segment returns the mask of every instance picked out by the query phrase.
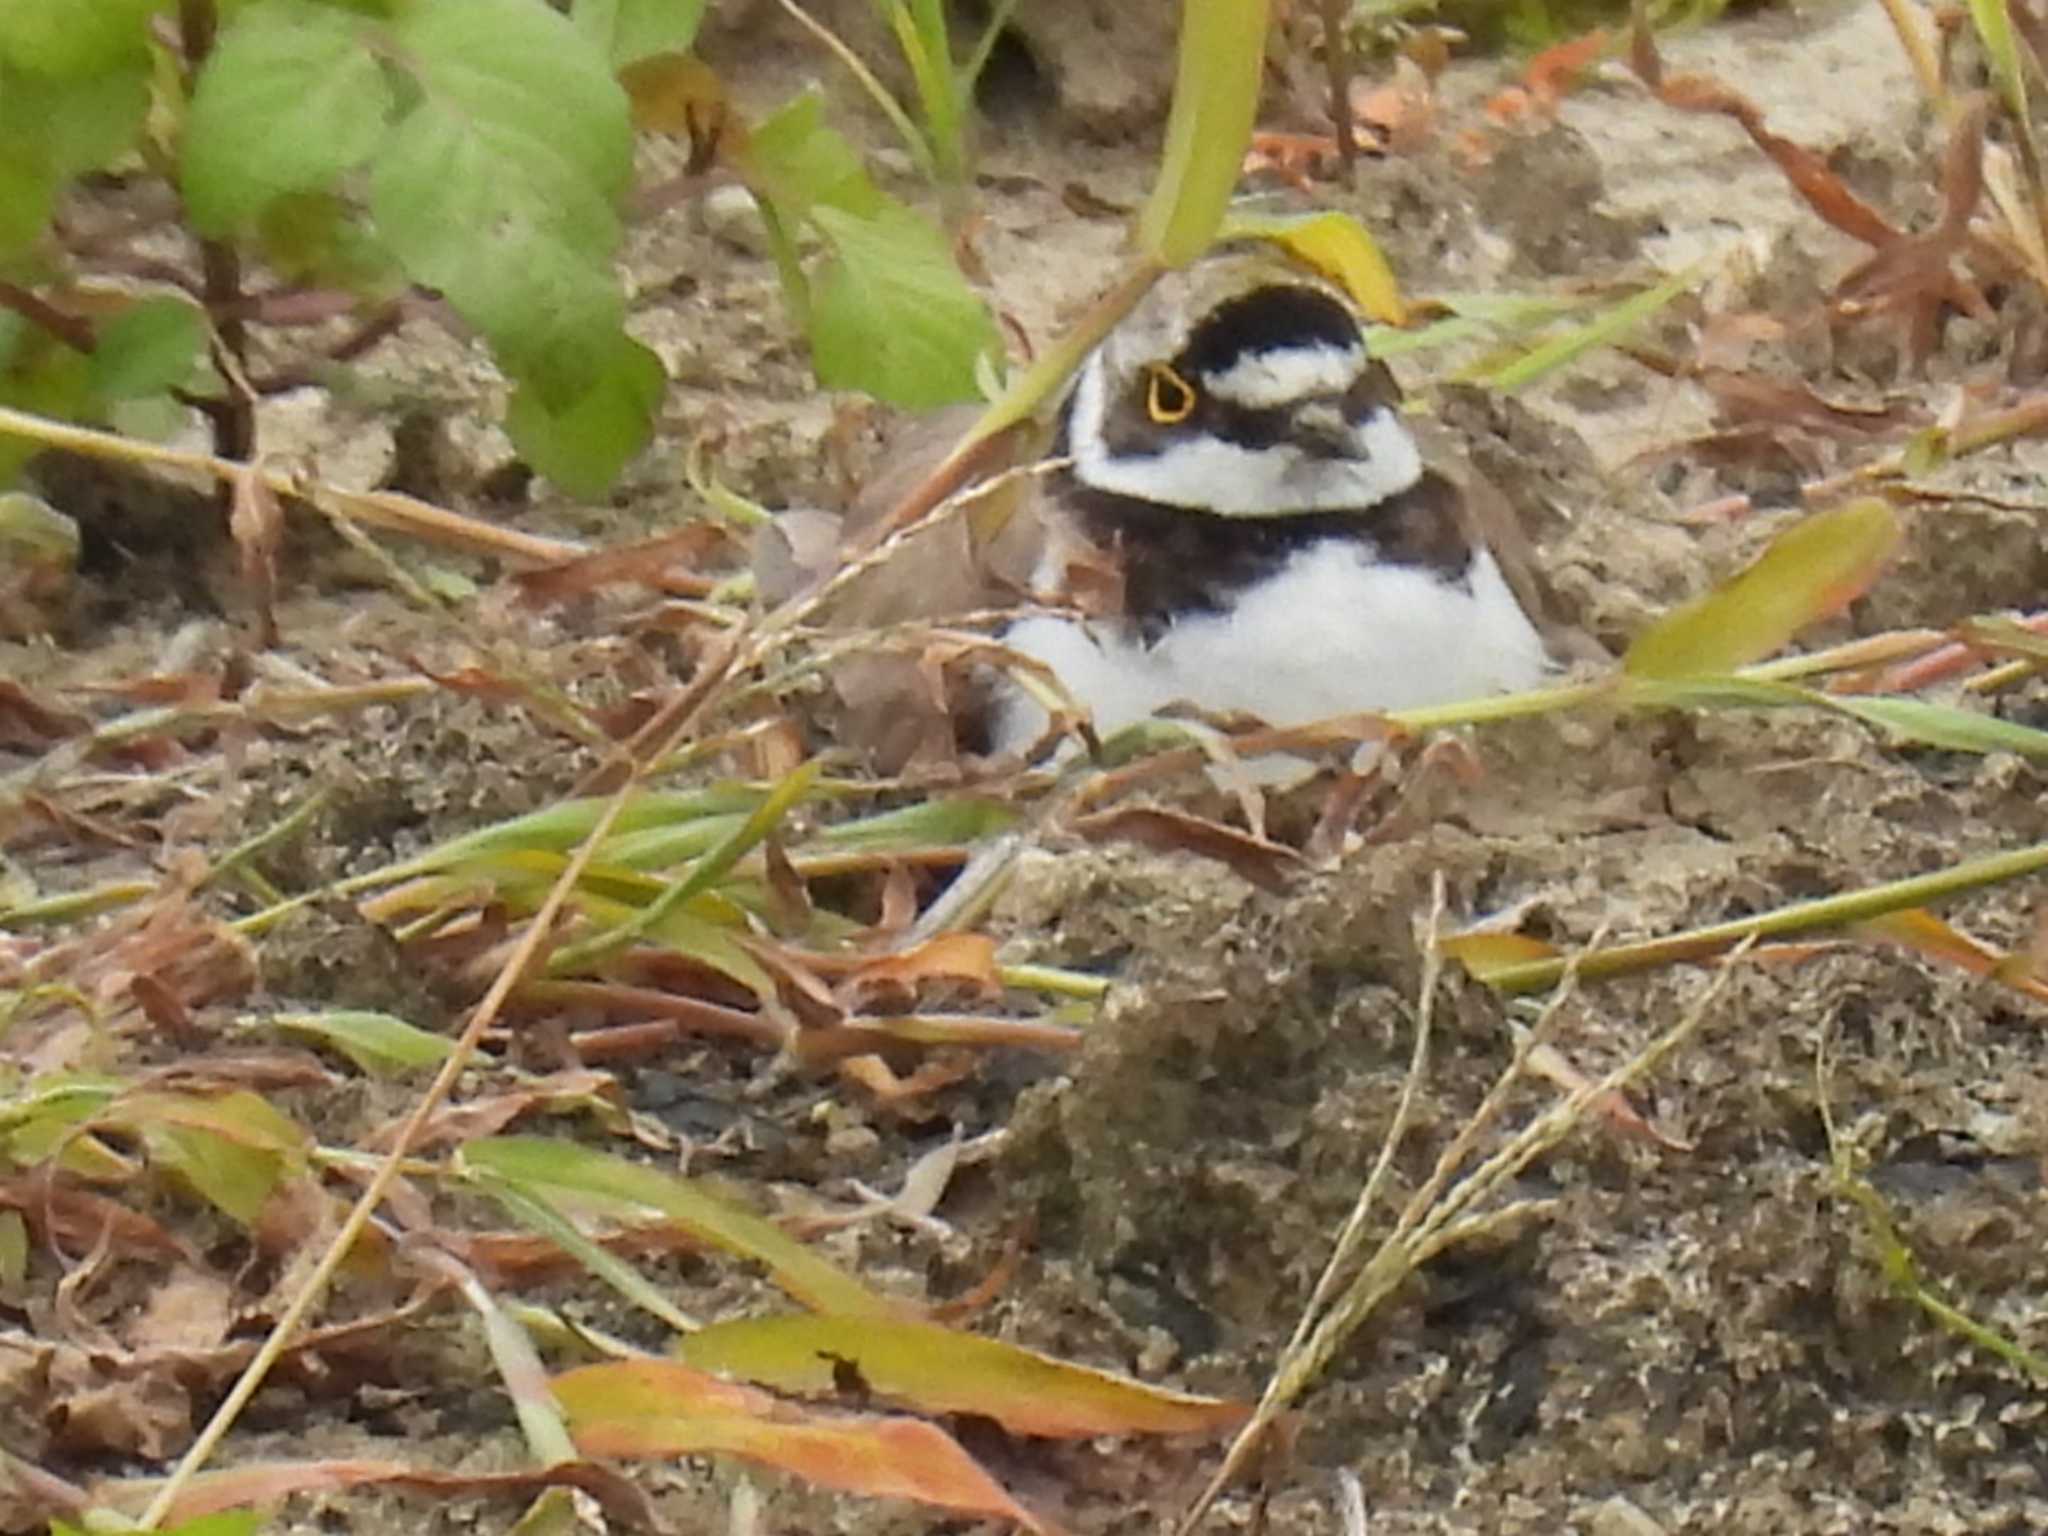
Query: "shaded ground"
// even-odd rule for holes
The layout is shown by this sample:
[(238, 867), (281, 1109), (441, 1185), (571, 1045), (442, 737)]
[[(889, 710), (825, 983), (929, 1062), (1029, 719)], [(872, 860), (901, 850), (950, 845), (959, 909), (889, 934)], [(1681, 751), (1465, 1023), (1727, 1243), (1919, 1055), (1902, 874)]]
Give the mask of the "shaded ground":
[[(1024, 1266), (980, 1326), (1054, 1353), (1194, 1389), (1254, 1396), (1380, 1143), (1407, 1060), (1431, 876), (1443, 874), (1454, 920), (1520, 908), (1523, 928), (1563, 943), (1669, 932), (2048, 838), (2038, 770), (2013, 759), (1890, 749), (1850, 722), (1801, 716), (1577, 716), (1490, 728), (1475, 738), (1483, 779), (1425, 785), (1421, 830), (1272, 894), (1192, 857), (1052, 846), (1032, 853), (996, 916), (1012, 954), (1110, 974), (1110, 1001), (1077, 1060), (1003, 1060), (895, 1115), (836, 1082), (759, 1077), (760, 1060), (715, 1044), (620, 1071), (628, 1102), (700, 1146), (699, 1166), (786, 1199), (850, 1176), (885, 1186), (947, 1134), (1010, 1128), (997, 1155), (961, 1172), (940, 1211), (959, 1239), (865, 1227), (834, 1239), (839, 1257), (903, 1295), (955, 1295), (1028, 1223)], [(2031, 1345), (2047, 1333), (2042, 1162), (2048, 1139), (2039, 1009), (2011, 992), (1871, 943), (1742, 972), (1700, 1041), (1643, 1099), (1686, 1152), (1588, 1131), (1529, 1173), (1524, 1192), (1554, 1204), (1491, 1251), (1453, 1254), (1355, 1340), (1308, 1400), (1269, 1513), (1279, 1531), (1334, 1530), (1334, 1469), (1362, 1478), (1376, 1531), (2013, 1531), (2048, 1528), (2037, 1386), (1934, 1328), (1885, 1284), (1861, 1216), (1835, 1192), (1818, 1102), (1817, 1052), (1833, 1051), (1832, 1109), (1924, 1264), (1961, 1308)], [(1766, 310), (1792, 323), (1754, 362), (1863, 403), (1941, 404), (1963, 378), (2011, 363), (1998, 327), (1958, 324), (1922, 380), (1896, 373), (1896, 343), (1814, 325), (1819, 296), (1860, 254), (1802, 207), (1733, 123), (1665, 112), (1625, 80), (1603, 77), (1469, 166), (1448, 134), (1364, 170), (1355, 199), (1411, 290), (1502, 293), (1719, 261), (1710, 311)], [(1799, 480), (1862, 452), (1821, 445), (1823, 463), (1656, 454), (1715, 425), (1707, 391), (1600, 352), (1520, 400), (1446, 392), (1440, 415), (1533, 527), (1564, 618), (1614, 651), (1649, 617), (1732, 570), (1793, 514)], [(394, 468), (428, 493), (528, 528), (614, 541), (687, 518), (679, 449), (710, 422), (724, 427), (721, 474), (769, 505), (837, 500), (833, 402), (815, 394), (781, 314), (772, 270), (676, 213), (635, 237), (639, 328), (676, 375), (664, 442), (606, 508), (489, 501), (481, 482), (510, 450), (463, 416), (400, 453), (384, 416), (300, 402), (323, 472), (369, 484)], [(517, 715), (442, 694), (313, 731), (245, 742), (230, 778), (109, 789), (96, 815), (147, 817), (168, 845), (221, 852), (325, 782), (334, 804), (269, 874), (288, 890), (335, 878), (560, 795), (588, 763)], [(1019, 63), (987, 132), (979, 245), (1001, 305), (1040, 337), (1112, 268), (1120, 221), (1148, 183), (1161, 79), (1104, 70), (1116, 47), (1040, 44), (1036, 75)], [(1734, 83), (1902, 224), (1930, 217), (1937, 144), (1879, 6), (1749, 16), (1670, 43), (1669, 61)], [(353, 1396), (286, 1382), (260, 1396), (228, 1459), (402, 1453), (459, 1468), (512, 1464), (518, 1442), (462, 1329), (441, 1315), (405, 1346), (433, 1375), (382, 1365)], [(7, 646), (0, 666), (49, 689), (148, 673), (175, 647), (196, 667), (228, 655), (221, 549), (191, 557), (193, 520), (115, 523), (84, 616), (48, 648)], [(1834, 637), (2036, 604), (2048, 572), (2031, 441), (1953, 472), (2010, 504), (1946, 503), (1917, 520), (1900, 565)], [(285, 651), (333, 680), (459, 660), (470, 641), (374, 587), (340, 550), (309, 541), (282, 617)], [(1211, 1463), (1208, 1446), (987, 1448), (1018, 1495), (1076, 1531), (1157, 1530)], [(387, 1008), (439, 1028), (461, 1007), (349, 913), (319, 912), (261, 944), (259, 1002)], [(536, 626), (485, 603), (472, 639), (603, 700), (654, 676), (666, 653), (582, 613)], [(1502, 1002), (1459, 982), (1439, 1012), (1438, 1060), (1401, 1171), (1419, 1179), (1511, 1052)], [(1559, 1043), (1589, 1072), (1616, 1062), (1698, 996), (1704, 974), (1679, 968), (1586, 989)], [(824, 66), (759, 13), (723, 17), (708, 52), (767, 102)], [(473, 354), (411, 335), (373, 363), (431, 415), (491, 392)], [(499, 1527), (510, 1508), (355, 1498), (292, 1505), (294, 1527)], [(765, 1529), (911, 1532), (957, 1525), (913, 1510), (844, 1504), (770, 1481)], [(135, 851), (45, 835), (26, 850), (46, 890), (135, 873)], [(689, 1466), (649, 1477), (679, 1529), (722, 1520), (731, 1473)], [(2007, 888), (1945, 914), (1996, 944), (2026, 945), (2032, 893)], [(403, 1109), (396, 1090), (365, 1089), (321, 1109), (322, 1136), (345, 1143)], [(701, 1314), (747, 1301), (702, 1264), (662, 1275)], [(1471, 122), (1502, 70), (1471, 66), (1445, 82), (1445, 123)], [(66, 1453), (18, 1388), (10, 1439), (56, 1462)], [(1677, 515), (1734, 491), (1754, 498), (1748, 518), (1694, 526)], [(2040, 723), (2039, 685), (2000, 701), (2010, 717)], [(45, 1272), (9, 1304), (46, 1322)], [(1677, 347), (1694, 310), (1653, 325), (1651, 342)], [(134, 1296), (116, 1284), (93, 1310), (110, 1327)], [(170, 1059), (136, 1028), (118, 1059)], [(176, 1451), (176, 1425), (137, 1453)]]

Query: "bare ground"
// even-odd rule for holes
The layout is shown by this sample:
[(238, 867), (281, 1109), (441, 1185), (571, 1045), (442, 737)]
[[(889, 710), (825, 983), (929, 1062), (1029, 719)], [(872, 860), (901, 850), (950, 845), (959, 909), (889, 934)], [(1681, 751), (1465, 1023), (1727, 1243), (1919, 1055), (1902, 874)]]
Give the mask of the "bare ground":
[[(759, 1079), (760, 1061), (717, 1044), (618, 1072), (629, 1103), (704, 1146), (700, 1163), (755, 1191), (792, 1196), (852, 1175), (883, 1186), (951, 1131), (1009, 1130), (998, 1154), (961, 1172), (940, 1210), (957, 1239), (864, 1228), (836, 1239), (838, 1256), (904, 1295), (960, 1292), (1028, 1225), (1025, 1263), (979, 1326), (1054, 1353), (1191, 1389), (1254, 1396), (1382, 1139), (1407, 1061), (1431, 878), (1442, 875), (1455, 921), (1518, 908), (1523, 928), (1562, 943), (1660, 934), (2048, 838), (2038, 769), (2019, 760), (1890, 748), (1853, 723), (1798, 715), (1579, 715), (1489, 728), (1474, 738), (1484, 777), (1424, 785), (1419, 830), (1272, 894), (1191, 856), (1050, 846), (1031, 853), (996, 917), (1013, 956), (1105, 971), (1116, 983), (1085, 1051), (1066, 1064), (1008, 1058), (896, 1115), (827, 1080)], [(1816, 1064), (1827, 1041), (1832, 1112), (1950, 1301), (2029, 1345), (2047, 1334), (2042, 1160), (2048, 1141), (2038, 1006), (1990, 983), (1871, 942), (1738, 975), (1699, 1043), (1645, 1093), (1641, 1107), (1687, 1151), (1589, 1129), (1529, 1171), (1521, 1192), (1551, 1205), (1490, 1248), (1441, 1260), (1351, 1344), (1306, 1402), (1267, 1512), (1277, 1531), (1336, 1530), (1335, 1470), (1359, 1474), (1376, 1532), (2015, 1532), (2048, 1528), (2038, 1384), (1935, 1327), (1886, 1282), (1864, 1220), (1832, 1180)], [(1717, 303), (1801, 319), (1859, 254), (1800, 204), (1732, 122), (1667, 112), (1609, 73), (1470, 167), (1442, 134), (1412, 154), (1368, 164), (1351, 195), (1412, 291), (1505, 292), (1721, 263)], [(388, 415), (309, 396), (290, 407), (325, 474), (366, 484), (397, 472), (457, 505), (534, 529), (618, 541), (689, 517), (681, 445), (716, 423), (726, 479), (769, 505), (835, 502), (834, 403), (817, 395), (782, 318), (770, 265), (705, 232), (683, 209), (635, 236), (636, 324), (676, 375), (663, 440), (606, 508), (486, 498), (478, 483), (510, 450), (469, 412), (493, 387), (475, 353), (410, 332), (372, 366), (446, 430), (394, 447)], [(1802, 467), (1659, 454), (1712, 424), (1704, 390), (1599, 353), (1521, 400), (1445, 394), (1444, 419), (1532, 525), (1564, 617), (1613, 651), (1655, 614), (1733, 570), (1793, 515)], [(225, 780), (204, 775), (103, 812), (147, 820), (158, 865), (191, 847), (216, 855), (323, 783), (336, 795), (317, 828), (268, 871), (286, 889), (332, 879), (562, 794), (586, 763), (520, 715), (444, 693), (327, 728), (244, 741)], [(1041, 337), (1113, 268), (1121, 222), (1147, 184), (1164, 81), (1107, 62), (1161, 56), (1139, 38), (1082, 46), (1061, 29), (1137, 24), (1076, 2), (1050, 22), (986, 130), (978, 244), (1000, 305)], [(1668, 43), (1668, 61), (1735, 84), (1902, 224), (1930, 217), (1938, 144), (1878, 5), (1756, 13)], [(519, 1443), (461, 1321), (440, 1313), (351, 1394), (289, 1381), (261, 1395), (225, 1460), (399, 1453), (455, 1469), (513, 1465)], [(50, 692), (233, 653), (225, 550), (193, 536), (203, 511), (115, 509), (79, 618), (48, 644), (9, 645), (0, 667)], [(309, 537), (297, 553), (282, 650), (333, 680), (460, 658), (473, 642), (602, 696), (648, 666), (591, 613), (535, 631), (486, 604), (468, 638), (378, 589), (341, 550)], [(2048, 573), (2032, 441), (1950, 472), (2011, 504), (1948, 503), (1919, 517), (1899, 565), (1830, 638), (2036, 604)], [(1214, 1461), (1209, 1444), (985, 1447), (1018, 1495), (1073, 1531), (1160, 1529)], [(462, 1005), (346, 911), (323, 911), (261, 943), (253, 1006), (383, 1007), (440, 1028)], [(1833, 394), (1936, 406), (2000, 350), (1997, 329), (1958, 323), (1922, 377), (1899, 370), (1896, 343), (1797, 325), (1761, 362)], [(1512, 1052), (1503, 1002), (1459, 981), (1440, 1006), (1438, 1057), (1400, 1171), (1417, 1180)], [(1589, 1072), (1620, 1059), (1699, 995), (1705, 973), (1677, 967), (1585, 989), (1559, 1043)], [(514, 1505), (355, 1496), (295, 1500), (290, 1528), (503, 1528)], [(766, 104), (824, 65), (759, 11), (723, 17), (708, 52)], [(912, 1532), (958, 1526), (915, 1509), (840, 1502), (768, 1478), (765, 1529)], [(45, 834), (16, 848), (49, 891), (141, 870), (137, 851)], [(77, 1477), (118, 1470), (120, 1458), (71, 1451), (19, 1379), (8, 1397), (9, 1441)], [(722, 1523), (731, 1471), (690, 1465), (647, 1476), (676, 1529)], [(2001, 888), (1944, 915), (1996, 943), (2029, 941), (2033, 898)], [(403, 1108), (395, 1090), (365, 1089), (318, 1109), (322, 1137), (346, 1143)], [(752, 1303), (703, 1264), (662, 1276), (701, 1313)], [(1445, 121), (1470, 121), (1504, 67), (1465, 65), (1445, 82)], [(174, 1453), (220, 1384), (198, 1383), (137, 1457)], [(1697, 527), (1677, 514), (1734, 491), (1753, 496), (1751, 517)], [(9, 1307), (49, 1325), (52, 1270), (39, 1264)], [(131, 1065), (176, 1054), (133, 1023), (117, 1058)], [(130, 1277), (90, 1309), (117, 1330), (141, 1280)], [(2039, 723), (2039, 685), (2000, 701), (2010, 718)], [(1234, 1494), (1215, 1520), (1245, 1526), (1253, 1499)]]

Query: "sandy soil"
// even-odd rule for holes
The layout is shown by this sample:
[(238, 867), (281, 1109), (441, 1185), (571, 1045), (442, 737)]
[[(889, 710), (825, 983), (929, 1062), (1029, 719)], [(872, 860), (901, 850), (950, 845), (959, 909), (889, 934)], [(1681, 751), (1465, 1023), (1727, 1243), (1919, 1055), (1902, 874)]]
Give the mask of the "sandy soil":
[[(1002, 1060), (898, 1115), (833, 1082), (769, 1077), (747, 1052), (715, 1045), (618, 1072), (629, 1102), (707, 1145), (722, 1176), (785, 1198), (851, 1176), (885, 1187), (943, 1138), (1009, 1128), (996, 1156), (961, 1172), (940, 1211), (959, 1238), (862, 1228), (835, 1251), (879, 1283), (916, 1296), (965, 1290), (1021, 1226), (1033, 1233), (1022, 1269), (979, 1326), (1048, 1351), (1190, 1389), (1255, 1396), (1380, 1145), (1407, 1062), (1431, 878), (1444, 877), (1454, 922), (1515, 908), (1524, 929), (1563, 943), (1664, 933), (2048, 838), (2038, 769), (2019, 760), (1890, 748), (1849, 722), (1796, 715), (1577, 716), (1490, 728), (1472, 738), (1484, 776), (1421, 790), (1422, 829), (1270, 893), (1194, 857), (1055, 845), (1032, 851), (994, 918), (1012, 956), (1105, 972), (1115, 985), (1078, 1058)], [(1640, 1097), (1682, 1149), (1588, 1129), (1524, 1176), (1548, 1213), (1434, 1265), (1351, 1343), (1307, 1400), (1266, 1513), (1276, 1532), (1337, 1530), (1335, 1472), (1362, 1479), (1375, 1532), (2012, 1532), (2048, 1528), (2038, 1383), (1935, 1327), (1886, 1283), (1863, 1218), (1832, 1181), (1815, 1067), (1828, 1042), (1831, 1110), (1948, 1300), (2029, 1345), (2048, 1339), (2042, 1160), (2048, 1141), (2040, 1010), (2011, 992), (1871, 942), (1737, 975), (1699, 1042)], [(1470, 166), (1446, 133), (1321, 195), (1371, 224), (1412, 292), (1504, 293), (1635, 279), (1712, 261), (1709, 308), (1772, 312), (1790, 328), (1751, 362), (1837, 398), (1938, 408), (2000, 353), (1998, 328), (1959, 323), (1921, 378), (1901, 369), (1896, 342), (1807, 323), (1860, 249), (1816, 221), (1733, 122), (1667, 112), (1613, 68)], [(440, 432), (308, 393), (265, 425), (340, 480), (404, 482), (531, 530), (621, 540), (689, 517), (680, 448), (715, 424), (727, 480), (769, 505), (834, 504), (842, 494), (837, 402), (818, 395), (782, 319), (772, 269), (679, 209), (634, 235), (635, 325), (675, 374), (662, 441), (604, 508), (485, 495), (508, 446), (472, 412), (495, 395), (479, 353), (411, 331), (369, 366)], [(1564, 619), (1612, 651), (1664, 608), (1734, 570), (1796, 513), (1798, 469), (1668, 451), (1715, 426), (1707, 392), (1604, 352), (1516, 400), (1445, 388), (1438, 415), (1529, 523)], [(440, 696), (329, 729), (243, 742), (232, 776), (107, 807), (153, 829), (140, 851), (45, 836), (23, 848), (45, 890), (81, 887), (201, 848), (215, 856), (325, 782), (335, 800), (270, 877), (294, 888), (366, 868), (564, 792), (584, 759), (488, 701)], [(1164, 56), (1123, 7), (1072, 0), (1040, 25), (986, 127), (977, 244), (1001, 307), (1041, 338), (1113, 269), (1121, 222), (1148, 182), (1165, 78), (1108, 65)], [(1667, 61), (1732, 82), (1902, 225), (1930, 218), (1938, 142), (1878, 4), (1774, 8), (1668, 41)], [(111, 505), (83, 619), (46, 644), (0, 648), (0, 669), (48, 688), (139, 675), (172, 649), (196, 668), (234, 652), (226, 550), (194, 535), (203, 507)], [(335, 679), (486, 650), (606, 697), (623, 651), (598, 610), (531, 628), (487, 605), (466, 636), (376, 587), (339, 547), (308, 536), (296, 548), (281, 651)], [(506, 1466), (519, 1454), (509, 1412), (468, 1385), (487, 1374), (450, 1312), (406, 1344), (433, 1378), (400, 1369), (339, 1398), (300, 1382), (263, 1394), (227, 1459), (402, 1452), (451, 1467)], [(2035, 442), (1945, 472), (2005, 503), (1949, 502), (1918, 517), (1896, 571), (1834, 627), (1834, 638), (2037, 603), (2048, 576)], [(1213, 1463), (1213, 1445), (989, 1446), (990, 1464), (1033, 1506), (1077, 1532), (1159, 1530)], [(337, 910), (264, 941), (252, 1006), (383, 1007), (440, 1027), (464, 999)], [(1512, 1053), (1507, 1006), (1462, 979), (1439, 1002), (1437, 1061), (1398, 1172), (1417, 1181)], [(1700, 995), (1705, 973), (1680, 967), (1585, 989), (1559, 1042), (1589, 1072), (1615, 1063)], [(763, 104), (828, 68), (759, 7), (719, 13), (706, 52)], [(350, 1496), (295, 1501), (290, 1529), (502, 1529), (514, 1505)], [(960, 1525), (905, 1506), (853, 1505), (760, 1476), (766, 1530), (931, 1531)], [(690, 1465), (647, 1478), (677, 1530), (722, 1521), (732, 1472)], [(66, 1451), (18, 1382), (7, 1399), (11, 1442), (81, 1478), (122, 1464)], [(1998, 944), (2028, 941), (2032, 892), (2003, 888), (1945, 914)], [(1444, 81), (1443, 121), (1468, 123), (1510, 67), (1469, 63)], [(321, 1133), (344, 1142), (403, 1105), (382, 1088), (323, 1107)], [(701, 1264), (664, 1275), (698, 1312), (753, 1304)], [(1748, 518), (1694, 525), (1680, 514), (1735, 492), (1752, 497)], [(1643, 338), (1677, 350), (1703, 310), (1679, 305)], [(39, 1267), (10, 1305), (39, 1317), (55, 1273)], [(121, 1060), (170, 1057), (133, 1024)], [(1216, 1528), (1246, 1526), (1253, 1499), (1226, 1498)], [(1420, 387), (1459, 359), (1404, 361)], [(2000, 706), (2038, 724), (2038, 686)], [(1829, 472), (1869, 449), (1821, 445)]]

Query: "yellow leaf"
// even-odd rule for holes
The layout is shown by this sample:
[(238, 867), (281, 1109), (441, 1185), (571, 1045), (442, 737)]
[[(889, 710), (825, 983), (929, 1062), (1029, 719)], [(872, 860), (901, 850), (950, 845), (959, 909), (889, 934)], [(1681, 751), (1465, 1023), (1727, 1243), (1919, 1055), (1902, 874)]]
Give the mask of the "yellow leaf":
[(1758, 560), (1723, 587), (1677, 609), (1639, 636), (1627, 653), (1624, 670), (1637, 677), (1664, 678), (1724, 673), (1778, 651), (1801, 629), (1842, 609), (1870, 586), (1898, 545), (1902, 532), (1891, 506), (1878, 498), (1866, 498), (1809, 517), (1777, 537)]
[(1344, 288), (1370, 319), (1386, 325), (1406, 325), (1408, 314), (1389, 264), (1366, 228), (1349, 214), (1333, 211), (1297, 216), (1234, 211), (1225, 218), (1221, 239), (1261, 239), (1282, 246), (1291, 256), (1318, 271)]
[(1243, 1418), (1245, 1408), (1230, 1401), (1166, 1391), (1117, 1375), (1057, 1360), (1025, 1349), (925, 1322), (872, 1317), (785, 1316), (713, 1324), (677, 1344), (678, 1354), (690, 1365), (798, 1395), (827, 1396), (853, 1388), (930, 1413), (971, 1413), (994, 1419), (1015, 1433), (1052, 1437), (1085, 1437), (1099, 1434), (1180, 1433), (1215, 1429)]

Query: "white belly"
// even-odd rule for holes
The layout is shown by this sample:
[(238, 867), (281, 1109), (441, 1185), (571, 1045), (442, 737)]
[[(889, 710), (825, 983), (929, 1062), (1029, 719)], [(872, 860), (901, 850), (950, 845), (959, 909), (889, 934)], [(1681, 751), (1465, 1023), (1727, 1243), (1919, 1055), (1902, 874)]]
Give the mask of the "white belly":
[[(1477, 554), (1465, 584), (1448, 585), (1426, 569), (1372, 563), (1367, 548), (1347, 540), (1325, 540), (1298, 553), (1277, 575), (1251, 588), (1226, 612), (1188, 615), (1148, 648), (1121, 624), (1050, 617), (1025, 618), (1006, 632), (1005, 643), (1051, 667), (1104, 736), (1179, 700), (1213, 711), (1244, 711), (1279, 727), (1350, 713), (1397, 710), (1534, 687), (1552, 668), (1541, 641), (1488, 553)], [(1015, 694), (1002, 707), (994, 743), (1000, 751), (1027, 747), (1047, 726), (1043, 709)]]

